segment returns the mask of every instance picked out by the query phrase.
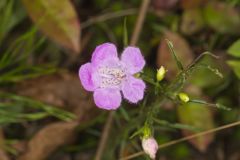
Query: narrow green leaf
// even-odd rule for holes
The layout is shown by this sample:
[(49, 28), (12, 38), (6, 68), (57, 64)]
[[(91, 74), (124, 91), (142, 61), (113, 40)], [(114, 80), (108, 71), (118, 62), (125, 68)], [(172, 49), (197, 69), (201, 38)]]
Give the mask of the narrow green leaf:
[(130, 137), (130, 139), (131, 139), (140, 134), (142, 134), (143, 130), (143, 128), (139, 129), (133, 133)]
[[(36, 33), (36, 27), (32, 27), (32, 28), (22, 35), (20, 36), (12, 42), (10, 46), (3, 54), (3, 55), (0, 60), (0, 67), (1, 69), (8, 66), (18, 62), (24, 59), (24, 65), (25, 63), (25, 58), (32, 52), (42, 44), (44, 40), (44, 38), (42, 38), (36, 41), (36, 43), (32, 44), (34, 37), (35, 39)], [(21, 53), (20, 55), (18, 54)], [(30, 45), (31, 44), (33, 45)]]
[(174, 58), (174, 60), (175, 60), (178, 67), (178, 69), (183, 70), (184, 70), (184, 68), (182, 64), (176, 54), (173, 46), (172, 42), (167, 39), (166, 40), (166, 41), (170, 50), (171, 53)]
[(125, 16), (124, 20), (123, 33), (123, 41), (124, 47), (127, 47), (128, 45), (128, 36), (127, 23), (127, 19)]
[(204, 64), (200, 64), (196, 67), (199, 68), (197, 67), (205, 68), (212, 72), (217, 76), (220, 78), (223, 78), (223, 74), (217, 69), (210, 66), (211, 65)]
[[(20, 96), (13, 94), (1, 92), (0, 94), (0, 98), (8, 99), (18, 103), (19, 105), (22, 104), (23, 106), (35, 108), (40, 109), (44, 111), (50, 115), (58, 118), (62, 120), (68, 121), (76, 118), (77, 117), (73, 114), (64, 110), (60, 109), (59, 109), (56, 107), (51, 106), (38, 101), (32, 100), (31, 98)], [(37, 115), (40, 116), (44, 116), (42, 115)], [(0, 112), (4, 113), (3, 111)], [(36, 114), (35, 116), (37, 116)]]
[(191, 99), (189, 102), (201, 104), (208, 106), (215, 107), (219, 109), (221, 109), (229, 111), (232, 109), (230, 108), (218, 103), (217, 104), (209, 103), (203, 100)]
[(127, 112), (124, 108), (125, 107), (120, 107), (120, 109), (119, 109), (121, 114), (122, 114), (125, 120), (128, 121), (130, 120), (130, 118)]
[(19, 114), (20, 117), (28, 120), (33, 120), (31, 121), (36, 120), (37, 120), (45, 118), (49, 116), (49, 114), (45, 112), (40, 112), (36, 113), (32, 113), (24, 114)]
[(228, 110), (228, 111), (232, 109), (230, 108), (225, 106), (225, 105), (218, 103), (216, 103), (216, 107), (220, 109)]
[(18, 154), (18, 152), (16, 148), (15, 148), (11, 145), (3, 144), (1, 147), (6, 151), (12, 154), (13, 155), (17, 156)]
[(219, 57), (215, 55), (210, 52), (207, 51), (202, 53), (186, 68), (190, 69), (193, 68), (197, 63), (198, 65), (198, 61), (199, 62), (204, 58), (207, 56), (211, 56), (213, 58), (218, 59)]
[(161, 120), (154, 118), (154, 121), (160, 125), (166, 126), (172, 128), (180, 129), (184, 129), (192, 131), (200, 131), (198, 128), (193, 126), (179, 123), (171, 123), (165, 120)]

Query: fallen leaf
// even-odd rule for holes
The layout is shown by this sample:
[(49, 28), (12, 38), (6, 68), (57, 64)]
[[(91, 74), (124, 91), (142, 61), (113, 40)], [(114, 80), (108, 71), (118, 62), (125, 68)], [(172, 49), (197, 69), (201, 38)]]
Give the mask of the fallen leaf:
[(61, 2), (58, 1), (60, 0), (33, 0), (35, 1), (29, 0), (22, 0), (23, 3), (29, 15), (38, 27), (48, 36), (53, 40), (63, 46), (67, 48), (71, 49), (76, 52), (79, 52), (80, 48), (80, 24), (77, 15), (76, 11), (75, 11), (73, 6), (70, 1), (71, 0), (61, 0)]
[(77, 75), (66, 72), (62, 72), (51, 75), (45, 76), (25, 81), (17, 85), (15, 89), (17, 93), (23, 96), (27, 96), (40, 101), (72, 111), (77, 115), (77, 119), (69, 122), (58, 122), (50, 123), (38, 131), (34, 134), (27, 144), (27, 150), (20, 155), (16, 160), (41, 160), (45, 159), (61, 146), (72, 142), (75, 137), (76, 132), (75, 130), (77, 126), (90, 120), (96, 116), (100, 112), (96, 108), (92, 100), (92, 96), (83, 89), (81, 85)]
[[(185, 104), (178, 107), (177, 110), (179, 121), (184, 124), (192, 126), (198, 128), (202, 130), (208, 130), (213, 128), (214, 127), (213, 116), (211, 111), (210, 108), (199, 104), (189, 103), (185, 103)], [(210, 134), (206, 134), (208, 135), (198, 137), (191, 140), (190, 139), (190, 143), (196, 147), (199, 151), (204, 152), (205, 152), (210, 143), (212, 142), (214, 138), (214, 134), (212, 133)], [(188, 136), (197, 133), (187, 130), (182, 130), (184, 136)]]
[(92, 96), (89, 92), (85, 91), (81, 85), (79, 78), (77, 74), (73, 74), (68, 72), (63, 71), (58, 73), (46, 76), (42, 76), (34, 79), (26, 80), (21, 83), (18, 83), (14, 89), (17, 93), (18, 94), (22, 96), (26, 96), (40, 101), (48, 104), (73, 111), (78, 108), (80, 107), (80, 108), (84, 105), (86, 105), (86, 101), (88, 101), (89, 105), (93, 105), (90, 100)]
[(19, 160), (42, 160), (47, 158), (52, 152), (56, 150), (56, 148), (72, 141), (75, 136), (76, 132), (74, 131), (75, 127), (80, 123), (76, 122), (60, 122), (51, 124), (47, 126), (42, 129), (30, 140), (28, 144), (28, 148), (27, 152), (18, 158), (16, 159)]

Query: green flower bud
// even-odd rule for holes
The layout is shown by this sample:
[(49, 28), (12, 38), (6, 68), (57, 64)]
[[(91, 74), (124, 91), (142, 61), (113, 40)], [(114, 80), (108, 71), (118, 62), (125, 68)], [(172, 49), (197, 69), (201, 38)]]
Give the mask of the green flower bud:
[(166, 73), (166, 69), (162, 66), (157, 70), (157, 73), (156, 78), (159, 83), (162, 79), (163, 81), (163, 77), (164, 78)]
[(152, 135), (151, 130), (151, 129), (148, 125), (144, 125), (143, 130), (143, 138), (148, 138)]
[(186, 103), (190, 100), (189, 96), (185, 93), (179, 93), (178, 95), (180, 100), (185, 103)]
[(134, 75), (135, 78), (140, 78), (140, 73), (137, 73), (135, 74)]

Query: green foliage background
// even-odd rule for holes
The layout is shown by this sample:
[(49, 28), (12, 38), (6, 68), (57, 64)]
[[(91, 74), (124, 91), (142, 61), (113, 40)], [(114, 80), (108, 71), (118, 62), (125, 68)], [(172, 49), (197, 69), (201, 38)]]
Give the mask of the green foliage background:
[[(120, 155), (128, 155), (142, 150), (140, 143), (139, 133), (149, 115), (150, 108), (158, 108), (150, 112), (154, 115), (151, 123), (154, 130), (154, 135), (159, 144), (182, 137), (182, 131), (186, 130), (195, 133), (216, 126), (239, 120), (240, 78), (240, 45), (239, 34), (240, 21), (239, 0), (228, 0), (227, 1), (207, 2), (203, 5), (197, 5), (197, 7), (187, 8), (176, 6), (165, 10), (158, 8), (152, 4), (146, 17), (138, 44), (147, 60), (147, 66), (142, 77), (149, 85), (144, 101), (135, 106), (124, 102), (120, 109), (115, 112), (113, 127), (110, 132), (104, 154), (102, 158), (106, 160), (118, 159)], [(124, 16), (115, 17), (100, 21), (91, 21), (91, 18), (100, 15), (108, 16), (112, 13), (139, 7), (141, 2), (137, 0), (129, 1), (94, 0), (87, 2), (80, 0), (75, 0), (74, 5), (82, 25), (82, 38), (89, 34), (93, 37), (82, 49), (81, 54), (74, 56), (72, 51), (64, 48), (40, 31), (36, 24), (32, 23), (21, 1), (9, 0), (0, 0), (0, 7), (0, 74), (0, 124), (3, 129), (10, 130), (12, 125), (20, 126), (29, 121), (37, 122), (52, 117), (65, 121), (70, 121), (76, 118), (74, 114), (28, 97), (21, 96), (11, 92), (12, 88), (25, 80), (55, 73), (62, 70), (69, 70), (77, 75), (78, 69), (81, 64), (88, 61), (95, 47), (104, 42), (115, 42), (120, 52), (126, 46), (133, 32), (138, 12)], [(177, 85), (183, 76), (182, 74), (169, 86), (180, 91), (184, 87), (192, 100), (199, 99), (203, 100), (188, 104), (182, 104), (177, 101), (177, 96), (168, 88), (164, 90), (154, 81), (157, 68), (156, 60), (159, 45), (164, 37), (166, 29), (184, 38), (193, 52), (193, 57), (198, 57), (201, 53), (208, 51), (222, 58), (216, 60), (206, 56), (199, 62), (199, 66), (191, 73), (188, 81), (181, 86)], [(213, 148), (221, 148), (221, 143), (231, 144), (225, 153), (227, 158), (233, 153), (237, 153), (240, 146), (240, 127), (215, 135), (215, 139), (204, 154), (185, 142), (159, 151), (158, 156), (176, 160), (195, 159), (212, 159), (217, 158), (210, 154), (218, 152)], [(70, 145), (66, 145), (58, 151), (71, 155), (85, 152), (90, 155), (95, 152), (101, 134), (102, 128), (106, 120), (106, 112), (103, 111), (89, 123), (80, 125), (77, 130), (80, 137), (77, 141)], [(5, 148), (13, 157), (18, 154), (11, 145), (12, 140), (18, 141), (14, 132), (12, 138), (6, 139)], [(169, 99), (163, 102), (170, 103), (171, 108), (163, 107), (159, 109), (161, 95), (166, 95)], [(181, 73), (185, 62), (178, 59), (178, 49), (173, 56)], [(191, 91), (191, 89), (186, 89), (190, 84), (201, 90), (200, 94)], [(211, 109), (213, 105), (221, 109), (231, 108), (231, 111)], [(169, 80), (164, 80), (161, 84), (164, 89), (167, 85)], [(146, 155), (135, 159), (149, 159)], [(171, 98), (175, 98), (175, 103), (171, 103)], [(49, 158), (54, 160), (54, 155)], [(222, 74), (223, 78), (218, 77)], [(173, 41), (173, 49), (175, 45)]]

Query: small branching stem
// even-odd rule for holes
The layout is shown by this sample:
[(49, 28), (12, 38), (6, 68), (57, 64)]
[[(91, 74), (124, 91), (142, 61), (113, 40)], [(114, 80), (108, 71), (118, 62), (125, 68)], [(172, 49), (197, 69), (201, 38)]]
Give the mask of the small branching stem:
[[(225, 125), (212, 129), (208, 130), (195, 134), (182, 138), (175, 140), (159, 145), (159, 149), (165, 148), (176, 144), (182, 142), (195, 138), (206, 135), (211, 133), (220, 131), (226, 129), (240, 125), (240, 121), (238, 121)], [(126, 157), (120, 158), (120, 160), (129, 160), (135, 158), (144, 154), (146, 154), (142, 151), (141, 151)]]
[(207, 51), (208, 52), (204, 52), (197, 57), (187, 68), (189, 70), (195, 66), (201, 59), (207, 55), (208, 55), (216, 59), (220, 58), (219, 57)]

